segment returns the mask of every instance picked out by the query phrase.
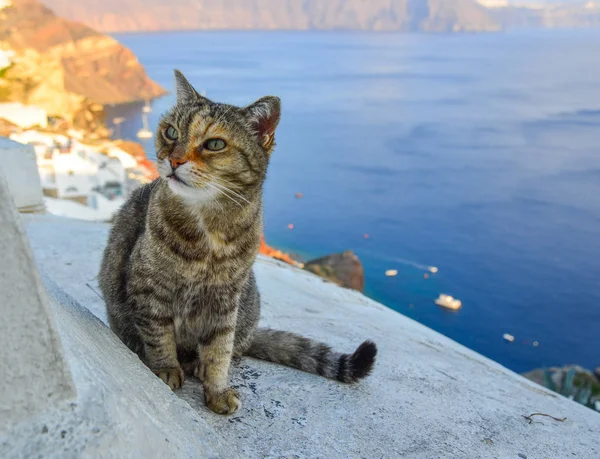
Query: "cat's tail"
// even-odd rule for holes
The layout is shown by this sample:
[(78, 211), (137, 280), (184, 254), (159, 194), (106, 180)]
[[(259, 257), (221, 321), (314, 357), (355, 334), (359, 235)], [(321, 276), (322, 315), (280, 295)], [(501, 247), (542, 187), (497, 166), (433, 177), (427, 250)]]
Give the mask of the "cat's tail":
[(295, 368), (307, 372), (316, 374), (347, 383), (353, 383), (369, 375), (374, 365), (377, 349), (376, 344), (368, 340), (362, 343), (353, 354), (343, 354), (335, 352), (327, 345), (290, 332), (259, 328), (255, 333), (253, 340), (245, 355)]

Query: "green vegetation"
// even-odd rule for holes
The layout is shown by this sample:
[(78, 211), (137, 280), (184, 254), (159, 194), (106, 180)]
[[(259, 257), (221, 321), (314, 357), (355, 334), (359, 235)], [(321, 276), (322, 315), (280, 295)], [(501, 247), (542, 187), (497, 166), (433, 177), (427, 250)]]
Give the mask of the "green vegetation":
[(600, 398), (600, 383), (593, 376), (586, 373), (576, 372), (575, 368), (570, 368), (566, 373), (562, 374), (562, 382), (557, 384), (554, 376), (555, 372), (548, 369), (543, 369), (543, 385), (547, 388), (590, 408), (595, 408), (595, 401)]

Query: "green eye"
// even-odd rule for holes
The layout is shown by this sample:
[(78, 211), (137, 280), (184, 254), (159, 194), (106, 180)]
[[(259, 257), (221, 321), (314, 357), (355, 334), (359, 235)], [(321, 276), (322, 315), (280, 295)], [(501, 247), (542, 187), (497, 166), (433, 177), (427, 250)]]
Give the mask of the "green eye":
[(165, 137), (170, 140), (174, 141), (178, 139), (178, 132), (174, 127), (170, 126), (166, 129), (165, 133)]
[(219, 151), (224, 149), (227, 145), (225, 141), (221, 139), (210, 139), (205, 142), (204, 147), (206, 149), (210, 151)]

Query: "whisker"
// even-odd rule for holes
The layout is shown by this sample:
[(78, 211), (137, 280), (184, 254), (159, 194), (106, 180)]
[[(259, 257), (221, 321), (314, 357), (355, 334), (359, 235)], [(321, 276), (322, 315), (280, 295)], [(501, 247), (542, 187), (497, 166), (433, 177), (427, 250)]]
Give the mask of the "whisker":
[(239, 206), (243, 208), (243, 204), (238, 201), (232, 196), (228, 194), (228, 190), (221, 185), (217, 183), (211, 181), (211, 185), (221, 192), (224, 195), (228, 197), (231, 201), (235, 203)]
[(212, 181), (212, 183), (217, 185), (222, 189), (226, 190), (227, 191), (234, 196), (235, 196), (249, 204), (251, 204), (244, 196), (236, 192), (230, 188), (225, 185), (222, 180), (206, 172), (202, 171), (203, 176), (207, 179)]
[(228, 195), (225, 191), (219, 188), (213, 183), (211, 185), (221, 194), (237, 205), (241, 208), (245, 207), (239, 201), (235, 200), (232, 196)]
[[(217, 193), (221, 193), (222, 195), (222, 192), (211, 183), (207, 182), (206, 185), (217, 191)], [(223, 213), (224, 209), (222, 203), (217, 200), (215, 200), (214, 203), (218, 205), (219, 208)]]
[(227, 193), (228, 192), (234, 193), (232, 191), (220, 184), (215, 182), (215, 178), (206, 173), (197, 171), (193, 171), (194, 174), (204, 179), (206, 184), (212, 186), (224, 196), (239, 206), (243, 208), (243, 205), (232, 196)]
[(245, 197), (237, 193), (215, 179), (212, 179), (215, 181), (212, 183), (234, 196), (240, 199), (248, 204), (252, 204)]
[(251, 204), (251, 202), (242, 195), (233, 190), (225, 185), (225, 183), (229, 184), (231, 187), (231, 183), (228, 182), (224, 180), (207, 173), (204, 173), (208, 178), (212, 180), (235, 196), (241, 199), (247, 203), (247, 204)]

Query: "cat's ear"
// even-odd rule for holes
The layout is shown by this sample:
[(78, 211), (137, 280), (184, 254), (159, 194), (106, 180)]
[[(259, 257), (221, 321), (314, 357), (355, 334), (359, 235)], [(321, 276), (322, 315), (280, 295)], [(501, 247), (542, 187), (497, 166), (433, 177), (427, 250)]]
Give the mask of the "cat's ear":
[(179, 104), (193, 102), (203, 99), (197, 92), (184, 76), (179, 70), (175, 69), (174, 71), (176, 83), (176, 87), (177, 103)]
[(245, 113), (249, 127), (255, 132), (261, 144), (269, 153), (274, 145), (274, 139), (275, 131), (280, 120), (281, 106), (280, 98), (273, 96), (266, 96), (243, 109)]

